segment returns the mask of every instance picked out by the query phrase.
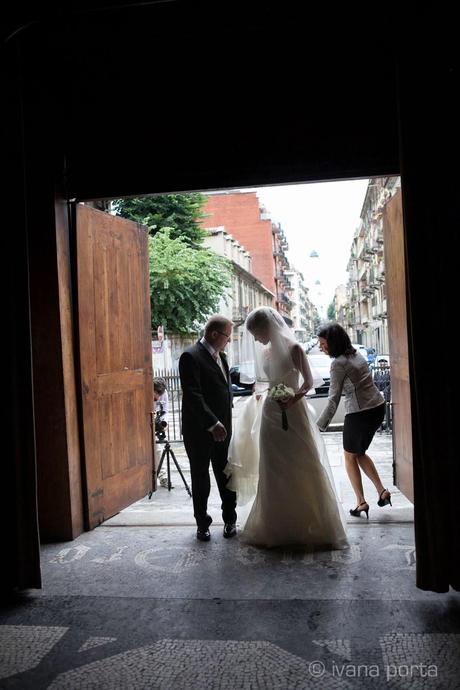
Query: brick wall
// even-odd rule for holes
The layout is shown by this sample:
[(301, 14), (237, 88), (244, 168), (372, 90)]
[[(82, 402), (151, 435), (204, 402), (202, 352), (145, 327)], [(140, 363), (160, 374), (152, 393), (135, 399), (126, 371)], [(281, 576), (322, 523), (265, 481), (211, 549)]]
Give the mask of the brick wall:
[(204, 209), (206, 216), (203, 223), (205, 228), (212, 228), (218, 226), (224, 226), (226, 231), (241, 243), (250, 253), (252, 257), (252, 272), (271, 292), (276, 292), (275, 277), (275, 267), (273, 251), (272, 220), (261, 220), (259, 202), (256, 192), (245, 192), (243, 193), (226, 193), (209, 196)]

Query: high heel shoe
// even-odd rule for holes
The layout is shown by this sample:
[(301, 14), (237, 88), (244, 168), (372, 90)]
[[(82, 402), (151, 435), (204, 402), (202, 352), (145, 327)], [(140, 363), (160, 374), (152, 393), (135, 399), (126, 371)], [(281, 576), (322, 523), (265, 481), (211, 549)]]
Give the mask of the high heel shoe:
[(361, 512), (365, 512), (366, 514), (366, 518), (368, 519), (369, 506), (367, 502), (363, 501), (354, 509), (350, 509), (350, 511), (349, 511), (351, 515), (356, 517), (360, 517)]
[[(391, 500), (391, 493), (387, 490), (389, 489), (385, 489), (381, 492), (378, 502), (377, 500), (377, 505), (381, 507), (390, 504), (390, 506), (392, 505)], [(382, 497), (385, 492), (389, 495), (383, 499)]]

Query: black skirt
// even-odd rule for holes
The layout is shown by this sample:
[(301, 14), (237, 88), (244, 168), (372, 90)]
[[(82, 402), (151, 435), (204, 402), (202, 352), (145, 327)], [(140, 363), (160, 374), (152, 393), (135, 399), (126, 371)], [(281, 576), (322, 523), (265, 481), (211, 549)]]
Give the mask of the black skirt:
[(375, 433), (382, 423), (385, 416), (385, 403), (375, 407), (358, 412), (345, 415), (343, 431), (343, 446), (345, 451), (352, 453), (364, 455), (366, 451), (371, 443)]

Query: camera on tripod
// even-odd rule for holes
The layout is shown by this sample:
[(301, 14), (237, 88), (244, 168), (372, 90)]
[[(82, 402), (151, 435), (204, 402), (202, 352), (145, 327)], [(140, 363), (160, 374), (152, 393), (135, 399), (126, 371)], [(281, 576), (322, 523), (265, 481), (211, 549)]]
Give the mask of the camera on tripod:
[(166, 434), (165, 430), (167, 426), (167, 422), (161, 419), (162, 416), (165, 415), (165, 411), (163, 410), (163, 406), (160, 402), (159, 405), (160, 409), (155, 412), (155, 421), (154, 428), (156, 437), (159, 442), (163, 442), (166, 438)]
[[(157, 479), (160, 475), (164, 460), (166, 460), (167, 482), (168, 491), (174, 488), (171, 483), (171, 476), (170, 459), (172, 459), (177, 470), (180, 475), (189, 496), (193, 496), (187, 483), (166, 435), (165, 429), (169, 425), (162, 418), (166, 413), (163, 404), (159, 401), (158, 397), (165, 392), (165, 385), (163, 380), (156, 378), (154, 381), (154, 399), (157, 405), (155, 413), (151, 412), (152, 450), (152, 455), (155, 459), (155, 436), (158, 443), (164, 443), (162, 453), (157, 469), (154, 461), (152, 464), (152, 487), (148, 495), (149, 500), (154, 492)], [(162, 482), (161, 486), (166, 486)]]

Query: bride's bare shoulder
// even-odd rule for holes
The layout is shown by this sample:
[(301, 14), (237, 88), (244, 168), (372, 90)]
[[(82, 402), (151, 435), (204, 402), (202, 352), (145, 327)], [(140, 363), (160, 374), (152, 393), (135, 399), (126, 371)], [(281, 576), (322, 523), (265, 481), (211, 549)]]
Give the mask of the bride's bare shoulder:
[(304, 355), (304, 353), (300, 343), (295, 342), (297, 343), (293, 343), (290, 349), (290, 352), (292, 360), (295, 366), (298, 367), (301, 365)]

